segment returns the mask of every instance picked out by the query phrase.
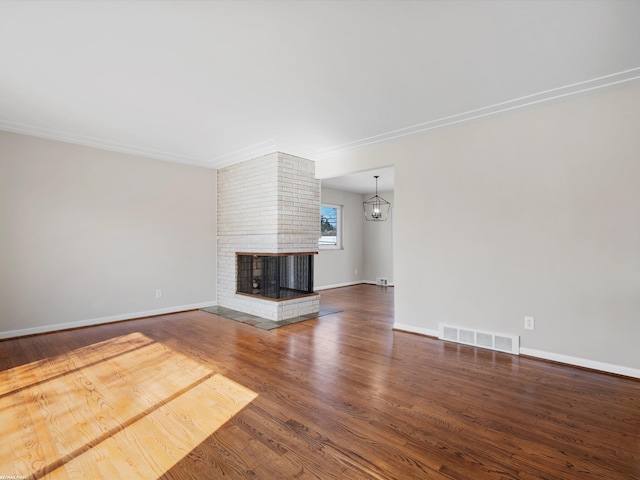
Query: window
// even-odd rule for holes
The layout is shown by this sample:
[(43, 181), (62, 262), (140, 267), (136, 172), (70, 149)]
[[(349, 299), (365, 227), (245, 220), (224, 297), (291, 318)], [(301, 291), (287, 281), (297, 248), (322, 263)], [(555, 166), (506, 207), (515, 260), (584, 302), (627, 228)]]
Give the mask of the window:
[(337, 205), (323, 204), (321, 207), (321, 234), (319, 242), (320, 249), (341, 249), (341, 226), (342, 206)]

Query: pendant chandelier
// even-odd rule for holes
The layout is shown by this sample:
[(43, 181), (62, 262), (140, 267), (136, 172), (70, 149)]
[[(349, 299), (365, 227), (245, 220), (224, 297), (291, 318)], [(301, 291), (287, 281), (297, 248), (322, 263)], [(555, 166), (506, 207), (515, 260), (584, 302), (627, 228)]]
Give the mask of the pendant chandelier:
[(365, 218), (368, 221), (387, 221), (391, 208), (391, 203), (384, 199), (378, 195), (378, 181), (379, 175), (374, 176), (376, 183), (376, 194), (367, 200), (363, 202), (363, 206)]

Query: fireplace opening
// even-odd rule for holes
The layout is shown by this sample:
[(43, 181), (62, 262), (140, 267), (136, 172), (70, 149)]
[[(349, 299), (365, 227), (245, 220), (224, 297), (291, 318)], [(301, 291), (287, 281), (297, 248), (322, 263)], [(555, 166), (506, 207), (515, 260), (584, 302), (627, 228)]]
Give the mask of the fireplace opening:
[(284, 254), (246, 253), (237, 253), (237, 282), (236, 293), (261, 297), (269, 299), (280, 300), (289, 299), (314, 294), (313, 287), (313, 259), (314, 253), (288, 253)]

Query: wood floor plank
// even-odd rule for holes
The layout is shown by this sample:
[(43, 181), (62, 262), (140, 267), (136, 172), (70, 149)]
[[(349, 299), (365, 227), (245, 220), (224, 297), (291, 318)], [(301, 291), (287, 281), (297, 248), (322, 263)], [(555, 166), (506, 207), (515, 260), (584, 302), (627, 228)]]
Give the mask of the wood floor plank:
[(4, 341), (0, 345), (0, 475), (23, 475), (30, 478), (145, 479), (253, 478), (258, 479), (450, 479), (461, 480), (528, 479), (566, 480), (581, 479), (640, 480), (640, 384), (637, 380), (445, 342), (435, 339), (393, 330), (393, 289), (364, 284), (321, 292), (321, 303), (344, 311), (267, 332), (199, 310)]

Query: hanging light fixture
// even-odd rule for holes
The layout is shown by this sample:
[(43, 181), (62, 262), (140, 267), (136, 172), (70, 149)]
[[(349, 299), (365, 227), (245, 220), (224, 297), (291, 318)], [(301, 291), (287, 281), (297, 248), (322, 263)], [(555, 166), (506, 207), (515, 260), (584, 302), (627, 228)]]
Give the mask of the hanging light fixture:
[(368, 221), (387, 221), (392, 204), (378, 195), (378, 181), (379, 175), (374, 176), (376, 183), (376, 194), (367, 200), (363, 202), (363, 206), (365, 218)]

